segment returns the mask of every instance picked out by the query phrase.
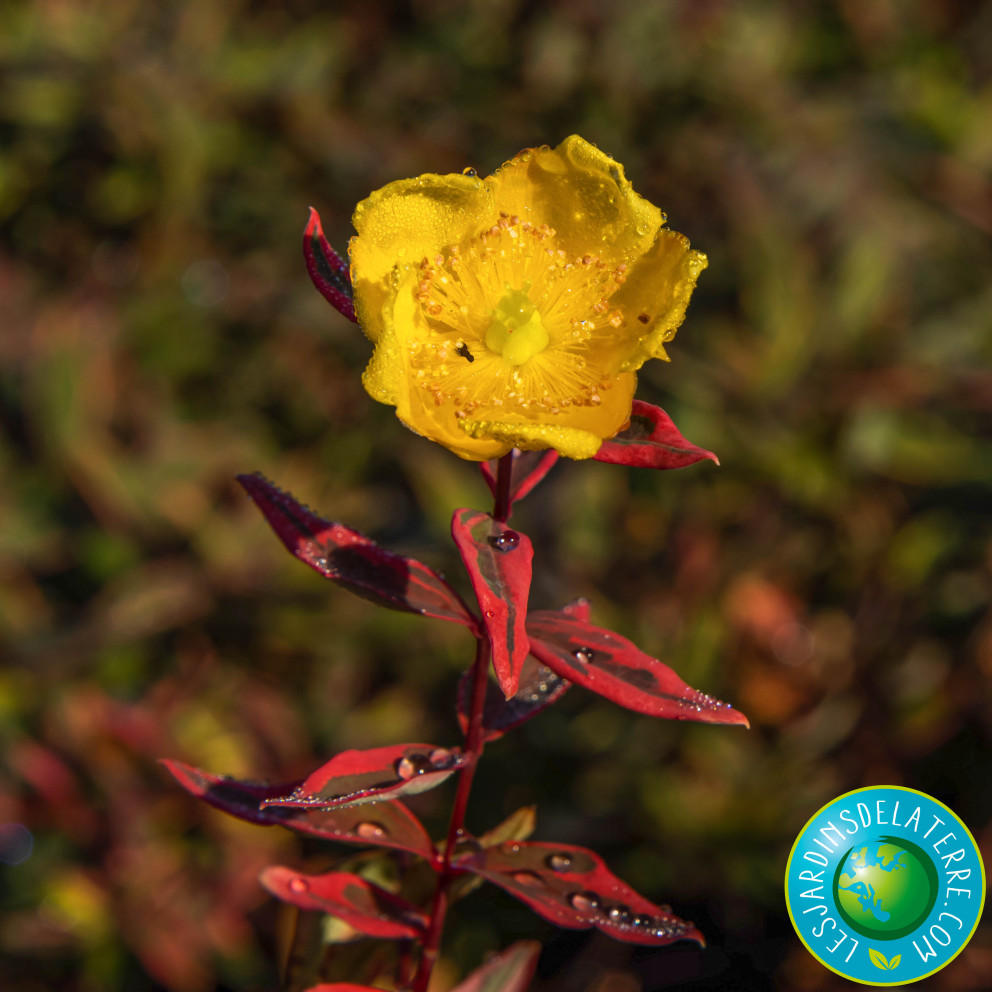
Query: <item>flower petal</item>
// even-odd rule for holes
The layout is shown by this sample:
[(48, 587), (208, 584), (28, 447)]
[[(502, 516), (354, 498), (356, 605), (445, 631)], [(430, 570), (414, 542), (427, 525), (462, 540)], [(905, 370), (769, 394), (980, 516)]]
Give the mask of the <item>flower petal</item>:
[(626, 282), (616, 293), (612, 301), (627, 313), (628, 328), (639, 329), (640, 342), (620, 367), (624, 370), (637, 370), (650, 358), (669, 359), (663, 345), (672, 339), (682, 322), (699, 274), (708, 266), (708, 259), (704, 254), (690, 249), (688, 238), (679, 233), (664, 228), (650, 249), (628, 272)]
[(480, 178), (459, 174), (444, 175), (428, 174), (412, 179), (396, 181), (376, 191), (356, 206), (353, 223), (358, 234), (349, 244), (352, 282), (355, 288), (355, 307), (360, 325), (371, 340), (376, 341), (382, 328), (382, 311), (389, 289), (389, 277), (396, 264), (418, 266), (424, 257), (432, 257), (446, 246), (459, 243), (467, 232), (475, 232), (493, 223), (496, 215), (489, 190)]
[(529, 423), (513, 424), (494, 421), (482, 421), (465, 419), (459, 423), (469, 437), (480, 439), (494, 439), (504, 444), (507, 451), (514, 447), (523, 450), (536, 450), (546, 448), (553, 448), (566, 457), (574, 459), (585, 459), (593, 457), (600, 448), (603, 438), (587, 431), (550, 424)]
[(622, 165), (579, 136), (573, 134), (553, 149), (546, 147), (525, 150), (485, 180), (500, 211), (515, 214), (536, 225), (547, 224), (557, 232), (559, 248), (574, 256), (596, 253), (609, 266), (629, 261), (649, 250), (665, 218), (660, 210), (635, 192), (624, 174)]

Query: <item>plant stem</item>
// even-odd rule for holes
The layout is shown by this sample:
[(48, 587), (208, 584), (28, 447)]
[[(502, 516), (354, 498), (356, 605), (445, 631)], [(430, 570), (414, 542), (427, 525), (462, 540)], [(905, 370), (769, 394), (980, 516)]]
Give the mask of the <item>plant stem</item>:
[(500, 522), (506, 522), (510, 516), (512, 503), (510, 497), (512, 470), (514, 451), (512, 450), (499, 459), (498, 463), (493, 514), (494, 519)]
[(484, 635), (479, 638), (472, 674), (473, 684), (471, 708), (464, 749), (469, 761), (461, 771), (449, 826), (442, 867), (439, 873), (430, 922), (424, 940), (420, 962), (413, 984), (413, 992), (426, 992), (433, 967), (437, 957), (448, 904), (448, 893), (456, 872), (452, 870), (451, 863), (457, 843), (463, 833), (466, 810), (476, 767), (483, 750), (482, 720), (487, 686), (490, 651), (487, 639)]
[[(484, 748), (483, 731), (483, 719), (488, 679), (490, 648), (487, 632), (481, 631), (477, 636), (477, 648), (472, 670), (472, 697), (464, 748), (468, 761), (460, 773), (441, 868), (439, 873), (430, 920), (424, 939), (420, 961), (412, 987), (413, 992), (426, 992), (438, 953), (447, 910), (450, 886), (457, 874), (451, 864), (459, 840), (464, 834), (465, 815), (476, 768)], [(507, 521), (511, 508), (510, 494), (513, 456), (512, 450), (498, 461), (493, 517), (500, 522)]]

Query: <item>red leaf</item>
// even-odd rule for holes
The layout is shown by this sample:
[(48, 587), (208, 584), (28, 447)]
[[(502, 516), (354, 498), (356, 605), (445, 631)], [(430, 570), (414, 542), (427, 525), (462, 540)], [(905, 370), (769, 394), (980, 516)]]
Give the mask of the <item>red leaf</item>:
[(293, 807), (261, 806), (265, 800), (283, 797), (293, 792), (301, 783), (265, 784), (248, 782), (211, 774), (181, 762), (165, 760), (164, 764), (184, 789), (220, 810), (246, 821), (262, 825), (279, 825), (300, 833), (328, 840), (398, 849), (415, 854), (436, 863), (437, 854), (433, 844), (419, 820), (402, 803), (387, 800), (379, 803), (371, 814), (358, 805), (327, 810)]
[[(515, 448), (512, 453), (510, 493), (510, 506), (530, 493), (546, 476), (558, 460), (558, 452), (553, 449), (541, 451), (522, 451)], [(491, 492), (495, 497), (497, 476), (493, 466), (497, 462), (480, 462), (480, 470)]]
[(370, 539), (343, 525), (323, 519), (260, 475), (238, 475), (238, 481), (259, 507), (270, 525), (292, 554), (325, 577), (378, 604), (394, 609), (452, 621), (476, 629), (477, 622), (457, 593), (438, 573), (416, 560), (387, 551)]
[(312, 206), (303, 239), (303, 251), (309, 275), (316, 288), (340, 313), (350, 320), (357, 323), (353, 302), (353, 292), (348, 265), (341, 259), (328, 242), (322, 230), (319, 214)]
[(609, 871), (599, 857), (587, 849), (575, 846), (526, 841), (507, 843), (494, 848), (471, 851), (455, 860), (455, 866), (483, 877), (522, 901), (544, 918), (562, 927), (573, 929), (596, 928), (613, 937), (630, 943), (662, 945), (681, 939), (692, 939), (704, 944), (703, 937), (694, 926), (672, 915), (669, 907), (657, 906), (634, 891)]
[(707, 458), (719, 465), (716, 455), (693, 444), (683, 437), (669, 416), (662, 409), (642, 401), (634, 400), (629, 426), (611, 439), (604, 441), (594, 458), (602, 462), (660, 469), (673, 469), (682, 468)]
[(519, 941), (493, 957), (454, 988), (450, 992), (524, 992), (533, 977), (542, 946), (536, 941)]
[(311, 774), (290, 796), (265, 798), (261, 806), (327, 808), (366, 803), (422, 792), (437, 786), (465, 764), (467, 759), (458, 749), (439, 748), (433, 745), (408, 743), (367, 750), (351, 750), (343, 752)]
[[(485, 742), (496, 740), (508, 730), (536, 715), (556, 701), (568, 688), (570, 683), (532, 657), (527, 657), (524, 662), (517, 693), (508, 700), (491, 681), (487, 685), (483, 719), (483, 738)], [(458, 694), (458, 720), (463, 733), (467, 734), (471, 704), (472, 676), (473, 668), (468, 668), (460, 680)]]
[(299, 873), (286, 867), (274, 866), (263, 870), (260, 876), (261, 884), (274, 896), (301, 909), (326, 913), (345, 922), (356, 930), (369, 936), (393, 939), (419, 937), (426, 926), (427, 920), (421, 911), (411, 903), (351, 873), (335, 872), (312, 876)]
[(746, 717), (729, 706), (689, 686), (668, 666), (646, 654), (620, 635), (559, 611), (538, 611), (528, 615), (527, 626), (532, 653), (541, 662), (562, 676), (630, 709), (653, 716), (712, 723), (749, 725)]
[(468, 573), (482, 612), (482, 618), (492, 649), (493, 666), (501, 689), (507, 698), (513, 696), (517, 690), (528, 649), (525, 620), (530, 583), (533, 552), (531, 543), (526, 536), (496, 521), (488, 514), (472, 509), (455, 510), (452, 523), (452, 534)]

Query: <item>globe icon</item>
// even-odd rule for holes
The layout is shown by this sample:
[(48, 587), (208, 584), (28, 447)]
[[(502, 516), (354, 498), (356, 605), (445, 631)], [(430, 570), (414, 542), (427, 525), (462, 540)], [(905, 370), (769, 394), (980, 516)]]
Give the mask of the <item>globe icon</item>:
[(835, 873), (833, 884), (835, 901), (841, 916), (857, 932), (866, 937), (881, 940), (897, 939), (911, 933), (928, 917), (936, 901), (939, 886), (936, 868), (928, 855), (915, 844), (903, 838), (883, 836), (855, 845), (846, 852)]

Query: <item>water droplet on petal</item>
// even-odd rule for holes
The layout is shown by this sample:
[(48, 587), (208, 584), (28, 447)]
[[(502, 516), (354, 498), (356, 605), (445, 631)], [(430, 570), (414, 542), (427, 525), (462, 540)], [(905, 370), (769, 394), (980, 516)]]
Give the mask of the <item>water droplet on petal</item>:
[(591, 664), (595, 657), (595, 652), (590, 648), (583, 646), (572, 651), (572, 656), (581, 664)]
[(307, 880), (298, 876), (293, 878), (288, 882), (288, 887), (291, 892), (298, 893), (302, 893), (309, 890), (309, 884)]
[(520, 540), (520, 535), (516, 532), (512, 530), (505, 530), (501, 534), (489, 537), (489, 542), (494, 549), (502, 553), (507, 553), (518, 547)]
[(546, 860), (547, 865), (554, 871), (559, 872), (567, 872), (572, 866), (573, 860), (570, 855), (562, 853), (555, 853), (548, 856)]
[(471, 177), (477, 177), (477, 170), (471, 167), (466, 167), (463, 171), (463, 175)]
[(536, 873), (532, 871), (521, 871), (513, 874), (512, 879), (519, 884), (529, 887), (534, 887), (543, 886), (547, 883)]
[(496, 614), (495, 615), (495, 611), (491, 610), (487, 610), (486, 613), (486, 617), (490, 619), (494, 618)]
[(596, 893), (587, 890), (582, 892), (573, 893), (567, 898), (573, 909), (584, 914), (595, 914), (599, 909), (600, 904), (599, 899)]
[(632, 919), (632, 925), (639, 928), (646, 928), (654, 926), (654, 921), (652, 917), (639, 914)]
[(372, 821), (368, 821), (357, 824), (355, 832), (358, 836), (368, 840), (379, 840), (388, 836), (386, 829), (379, 823)]
[(518, 853), (521, 849), (521, 845), (516, 842), (508, 842), (500, 845), (500, 850), (505, 853), (514, 854)]

